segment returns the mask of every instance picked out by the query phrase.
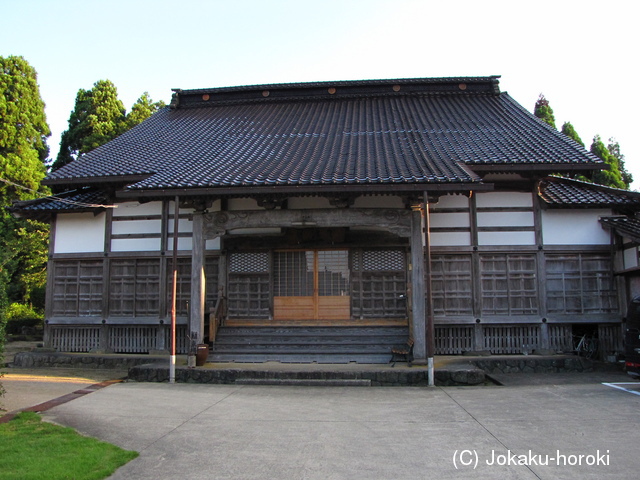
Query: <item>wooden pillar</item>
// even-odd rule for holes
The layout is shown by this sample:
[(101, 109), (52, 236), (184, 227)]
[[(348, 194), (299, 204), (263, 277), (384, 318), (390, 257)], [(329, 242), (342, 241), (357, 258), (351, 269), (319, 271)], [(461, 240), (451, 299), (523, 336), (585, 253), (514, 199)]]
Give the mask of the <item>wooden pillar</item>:
[(411, 321), (412, 333), (414, 340), (414, 363), (419, 364), (426, 364), (427, 360), (426, 351), (426, 329), (425, 272), (423, 242), (423, 237), (422, 213), (419, 209), (411, 212), (411, 229), (410, 244), (411, 254), (412, 312)]
[(423, 229), (424, 233), (424, 246), (425, 268), (426, 303), (426, 346), (427, 358), (430, 359), (430, 367), (432, 365), (435, 354), (435, 326), (432, 285), (432, 272), (431, 243), (430, 232), (431, 228), (429, 206), (429, 198), (426, 191), (424, 194), (424, 225)]
[(189, 335), (192, 341), (198, 343), (202, 343), (204, 338), (205, 298), (204, 254), (205, 250), (205, 240), (203, 226), (203, 212), (194, 212), (193, 217), (192, 250), (191, 291), (189, 329)]

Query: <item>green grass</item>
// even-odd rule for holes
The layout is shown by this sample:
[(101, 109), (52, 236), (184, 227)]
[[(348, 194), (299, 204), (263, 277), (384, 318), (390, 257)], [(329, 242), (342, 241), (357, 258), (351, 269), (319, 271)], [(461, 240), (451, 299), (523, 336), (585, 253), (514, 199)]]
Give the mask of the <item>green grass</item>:
[(118, 468), (138, 456), (137, 452), (127, 451), (108, 443), (82, 436), (72, 429), (42, 422), (40, 416), (31, 412), (22, 412), (8, 423), (0, 424), (0, 480), (96, 480), (106, 478)]

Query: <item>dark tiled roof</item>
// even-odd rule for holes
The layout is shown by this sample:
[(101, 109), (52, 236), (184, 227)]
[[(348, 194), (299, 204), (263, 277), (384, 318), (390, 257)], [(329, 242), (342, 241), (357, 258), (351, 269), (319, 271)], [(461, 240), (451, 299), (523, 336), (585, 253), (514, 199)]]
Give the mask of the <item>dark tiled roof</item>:
[(603, 226), (612, 229), (622, 235), (631, 238), (634, 242), (640, 243), (640, 220), (634, 217), (620, 216), (612, 216), (608, 217), (602, 217), (600, 220)]
[(64, 212), (69, 212), (94, 211), (102, 209), (111, 204), (103, 191), (90, 188), (84, 188), (65, 192), (52, 196), (34, 200), (15, 202), (12, 210), (22, 215), (35, 218), (45, 217), (53, 213)]
[(572, 208), (587, 207), (591, 208), (602, 207), (629, 207), (637, 209), (640, 205), (640, 193), (632, 192), (559, 177), (549, 177), (539, 182), (539, 197), (550, 207), (563, 208)]
[(552, 171), (564, 166), (598, 168), (602, 162), (563, 135), (539, 121), (506, 94), (498, 92), (496, 77), (481, 78), (426, 79), (298, 84), (177, 91), (172, 108), (165, 108), (140, 125), (48, 176), (46, 184), (64, 184), (126, 176), (131, 177), (129, 189), (152, 189), (274, 186), (440, 184), (460, 183), (477, 184), (482, 180), (472, 171), (476, 166), (501, 165), (507, 170), (513, 166), (549, 165)]

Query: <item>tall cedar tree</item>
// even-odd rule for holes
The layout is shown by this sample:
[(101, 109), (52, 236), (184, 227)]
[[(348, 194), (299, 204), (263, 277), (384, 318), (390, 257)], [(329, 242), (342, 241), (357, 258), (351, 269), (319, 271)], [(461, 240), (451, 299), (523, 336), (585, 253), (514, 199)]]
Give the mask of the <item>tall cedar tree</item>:
[(556, 128), (555, 119), (553, 111), (550, 106), (548, 100), (541, 93), (535, 105), (534, 111), (534, 115), (539, 118), (543, 121), (551, 126), (555, 129)]
[(160, 108), (165, 106), (164, 102), (153, 102), (146, 91), (133, 106), (131, 112), (127, 115), (123, 103), (118, 99), (117, 88), (110, 80), (101, 80), (96, 82), (91, 90), (79, 89), (76, 98), (75, 107), (70, 116), (68, 123), (68, 129), (62, 134), (59, 153), (56, 160), (51, 167), (53, 171), (75, 160), (80, 155), (88, 152), (108, 142), (144, 120)]
[[(633, 181), (632, 175), (626, 171), (624, 164), (624, 157), (621, 153), (619, 144), (612, 138), (609, 139), (609, 143), (606, 147), (598, 134), (593, 140), (590, 151), (605, 162), (609, 166), (608, 170), (599, 171), (593, 174), (590, 180), (582, 176), (577, 176), (578, 179), (585, 181), (591, 181), (598, 184), (623, 189), (628, 189)], [(534, 115), (546, 123), (555, 128), (555, 117), (547, 99), (541, 93), (534, 107)], [(585, 148), (585, 145), (570, 122), (565, 122), (562, 127), (561, 132)]]
[(14, 201), (34, 198), (40, 188), (40, 182), (46, 173), (45, 162), (49, 151), (46, 140), (50, 133), (37, 81), (37, 73), (22, 56), (0, 57), (0, 147), (0, 235), (0, 329), (5, 321), (4, 313), (8, 302), (28, 302), (35, 289), (44, 290), (44, 272), (46, 260), (48, 230), (46, 225), (13, 217), (5, 210)]
[(592, 176), (595, 183), (621, 189), (628, 189), (632, 181), (632, 175), (625, 171), (624, 162), (624, 157), (620, 152), (619, 144), (613, 139), (609, 140), (609, 145), (605, 146), (600, 136), (596, 135), (593, 140), (590, 151), (605, 162), (609, 166), (609, 170), (605, 170), (597, 172)]
[(562, 133), (570, 138), (575, 141), (583, 147), (585, 147), (584, 143), (573, 126), (570, 122), (565, 122), (562, 126), (561, 131)]

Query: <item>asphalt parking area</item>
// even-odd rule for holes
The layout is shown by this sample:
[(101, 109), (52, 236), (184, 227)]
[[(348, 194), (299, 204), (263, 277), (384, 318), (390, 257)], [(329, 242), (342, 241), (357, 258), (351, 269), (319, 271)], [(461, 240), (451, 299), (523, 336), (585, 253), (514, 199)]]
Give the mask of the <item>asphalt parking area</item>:
[[(640, 437), (636, 419), (640, 404), (640, 397), (594, 380), (573, 382), (547, 377), (547, 383), (482, 387), (323, 387), (126, 383), (115, 384), (44, 412), (44, 418), (141, 453), (140, 457), (121, 468), (112, 479), (167, 479), (187, 475), (189, 479), (353, 479), (434, 478), (515, 479), (636, 478), (640, 467), (637, 447)], [(620, 376), (612, 376), (607, 383), (624, 383)]]
[(603, 385), (620, 390), (624, 391), (631, 394), (640, 395), (640, 382), (636, 381), (637, 382), (627, 382), (607, 383), (603, 383)]

